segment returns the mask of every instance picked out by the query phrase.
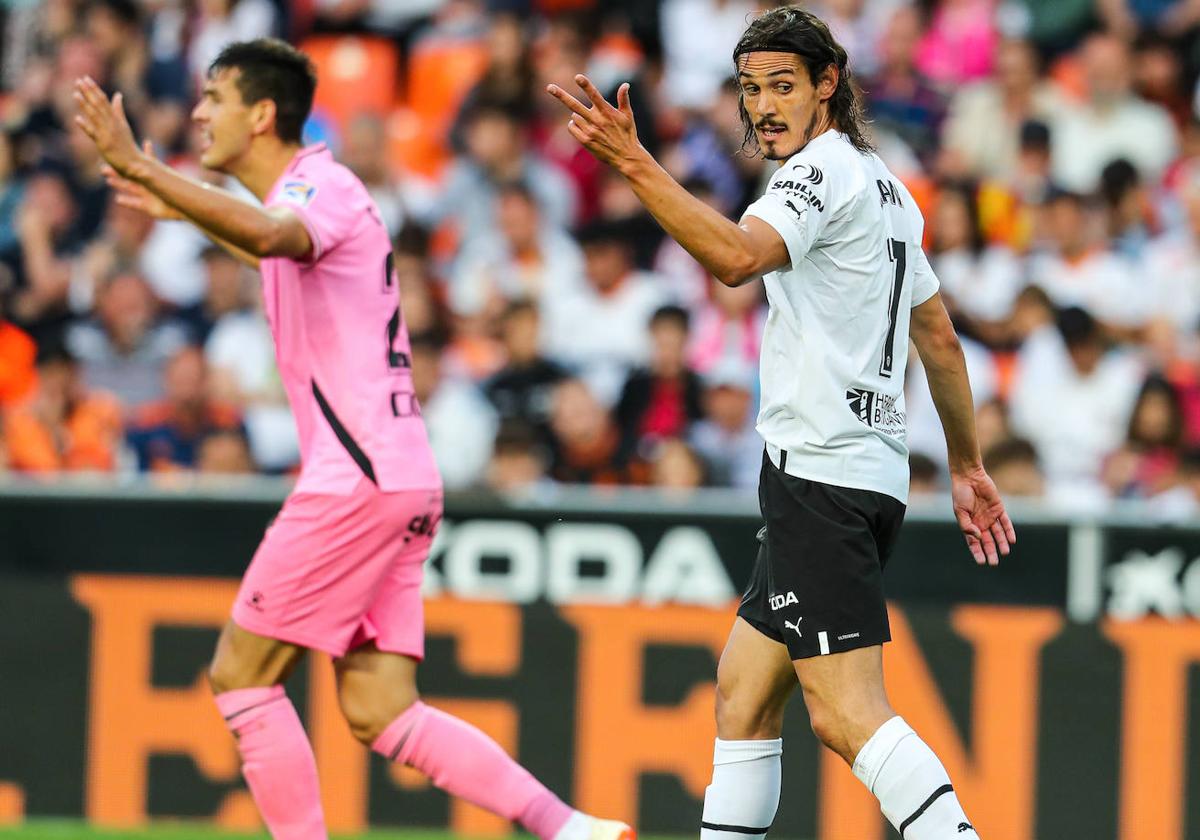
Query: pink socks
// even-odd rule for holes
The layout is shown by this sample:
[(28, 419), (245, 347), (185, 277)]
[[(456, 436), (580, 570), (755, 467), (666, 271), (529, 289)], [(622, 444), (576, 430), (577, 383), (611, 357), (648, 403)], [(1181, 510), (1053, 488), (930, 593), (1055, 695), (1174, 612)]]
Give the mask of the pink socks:
[(403, 763), (424, 773), (442, 790), (519, 823), (541, 840), (552, 840), (574, 812), (511, 758), (489, 737), (473, 726), (418, 701), (393, 721), (372, 745), (372, 749), (392, 761)]
[(237, 738), (244, 777), (268, 829), (275, 840), (327, 840), (315, 763), (310, 743), (293, 706), (281, 686), (231, 690), (216, 696), (216, 703), (228, 726)]

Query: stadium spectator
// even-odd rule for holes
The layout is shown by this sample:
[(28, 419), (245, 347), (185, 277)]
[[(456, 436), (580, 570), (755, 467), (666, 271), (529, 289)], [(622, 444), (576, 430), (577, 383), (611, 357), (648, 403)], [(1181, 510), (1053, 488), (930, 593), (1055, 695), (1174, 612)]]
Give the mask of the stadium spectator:
[(1032, 257), (1029, 264), (1030, 281), (1044, 290), (1056, 307), (1078, 307), (1087, 310), (1092, 317), (1114, 331), (1144, 326), (1149, 317), (1152, 300), (1146, 279), (1133, 273), (1121, 259), (1105, 248), (1101, 229), (1103, 220), (1085, 196), (1062, 191), (1051, 194), (1044, 209), (1043, 222), (1047, 240), (1043, 249)]
[(688, 440), (694, 449), (705, 459), (712, 484), (750, 491), (757, 487), (761, 466), (763, 442), (755, 428), (756, 412), (756, 368), (728, 358), (704, 376), (703, 417), (692, 426)]
[(995, 24), (995, 10), (993, 0), (943, 0), (934, 6), (920, 43), (917, 62), (921, 71), (938, 86), (950, 88), (987, 77), (992, 69), (997, 48), (998, 34)]
[(529, 301), (516, 301), (508, 306), (500, 321), (500, 331), (506, 354), (506, 365), (484, 384), (483, 390), (504, 425), (518, 422), (533, 429), (544, 446), (550, 442), (549, 420), (554, 387), (568, 375), (561, 365), (539, 353), (540, 318), (537, 306)]
[(1129, 161), (1122, 158), (1113, 161), (1104, 167), (1101, 173), (1099, 193), (1105, 217), (1106, 236), (1111, 249), (1126, 260), (1129, 268), (1134, 268), (1144, 259), (1147, 248), (1153, 234), (1151, 200), (1148, 191), (1137, 170)]
[(551, 477), (559, 482), (603, 485), (626, 484), (645, 484), (648, 478), (646, 464), (636, 459), (620, 458), (620, 433), (612, 419), (581, 379), (566, 379), (556, 387), (552, 403), (551, 426), (555, 442), (554, 457), (550, 472)]
[(47, 166), (28, 178), (24, 199), (17, 216), (17, 243), (8, 253), (0, 256), (15, 277), (15, 292), (11, 295), (8, 311), (14, 321), (26, 327), (39, 339), (60, 328), (65, 318), (72, 257), (77, 254), (82, 244), (76, 230), (78, 207), (72, 195), (66, 174), (60, 168)]
[(636, 269), (627, 224), (597, 221), (580, 230), (578, 236), (584, 250), (586, 285), (578, 289), (566, 289), (548, 299), (545, 314), (545, 351), (579, 372), (604, 405), (613, 405), (631, 368), (649, 361), (649, 338), (647, 329), (651, 316), (663, 302), (660, 278)]
[(68, 347), (81, 362), (84, 380), (89, 387), (114, 393), (127, 408), (157, 399), (162, 392), (163, 371), (167, 363), (188, 341), (187, 331), (180, 323), (163, 318), (146, 280), (134, 273), (124, 272), (106, 279), (97, 291), (93, 318), (73, 324), (67, 334)]
[(1043, 498), (1045, 491), (1045, 480), (1041, 469), (1037, 452), (1030, 442), (1021, 438), (1010, 438), (996, 442), (983, 452), (984, 467), (993, 478), (1003, 496), (1031, 499)]
[(412, 342), (412, 378), (414, 394), (425, 423), (444, 486), (450, 490), (468, 488), (481, 482), (491, 457), (498, 421), (495, 411), (473, 383), (447, 373), (438, 345), (427, 338), (413, 337)]
[(730, 73), (730, 57), (739, 35), (755, 8), (749, 0), (662, 0), (660, 11), (663, 40), (664, 68), (662, 89), (672, 105), (684, 108), (701, 108), (709, 103)]
[(870, 77), (878, 70), (880, 58), (879, 44), (883, 41), (886, 28), (896, 8), (908, 0), (819, 0), (811, 4), (812, 11), (827, 23), (834, 37), (846, 50), (855, 73), (863, 77)]
[(941, 161), (944, 170), (980, 178), (993, 178), (1007, 183), (1016, 175), (1021, 127), (1030, 119), (1049, 120), (1060, 105), (1060, 96), (1039, 74), (1039, 57), (1030, 42), (1009, 38), (998, 45), (992, 79), (963, 87), (951, 99), (942, 140), (945, 153)]
[(519, 421), (505, 421), (500, 426), (485, 477), (485, 483), (488, 489), (500, 493), (527, 493), (548, 482), (548, 454), (542, 437), (536, 429)]
[(1184, 440), (1184, 417), (1179, 395), (1168, 381), (1158, 376), (1151, 376), (1143, 384), (1130, 418), (1128, 431), (1123, 446), (1107, 458), (1103, 470), (1104, 479), (1111, 493), (1117, 497), (1143, 498), (1157, 495), (1167, 490), (1173, 482)]
[(235, 406), (213, 399), (211, 392), (210, 372), (202, 351), (194, 347), (185, 347), (172, 356), (164, 370), (163, 399), (140, 406), (135, 412), (126, 435), (128, 443), (136, 456), (139, 471), (166, 472), (197, 467), (201, 445), (208, 436), (219, 431), (232, 431), (243, 435), (240, 414)]
[(900, 140), (923, 161), (932, 162), (937, 146), (938, 131), (946, 112), (946, 103), (943, 94), (918, 67), (917, 59), (922, 31), (921, 11), (914, 5), (901, 5), (893, 12), (878, 48), (881, 58), (879, 70), (863, 84), (875, 130), (890, 133)]
[(633, 371), (626, 380), (615, 408), (615, 418), (621, 433), (623, 453), (640, 453), (650, 450), (660, 440), (685, 436), (690, 426), (702, 417), (701, 396), (702, 386), (699, 376), (687, 366), (686, 356), (689, 334), (689, 315), (679, 306), (669, 305), (658, 309), (650, 319), (649, 327), (651, 350), (648, 364)]
[(1054, 180), (1067, 189), (1087, 193), (1097, 188), (1102, 168), (1113, 159), (1126, 158), (1148, 179), (1158, 179), (1177, 154), (1177, 133), (1169, 113), (1159, 106), (1140, 99), (1133, 93), (1131, 60), (1128, 45), (1112, 35), (1098, 34), (1090, 37), (1083, 45), (1080, 52), (1085, 89), (1083, 101), (1062, 107), (1053, 123)]
[(383, 119), (376, 114), (364, 113), (353, 118), (346, 127), (340, 156), (340, 160), (362, 180), (379, 210), (390, 236), (394, 237), (399, 234), (407, 219), (402, 186), (392, 171), (389, 163), (387, 127)]
[(491, 315), (500, 312), (509, 301), (521, 299), (543, 302), (547, 296), (561, 296), (583, 285), (584, 263), (580, 247), (559, 227), (544, 224), (534, 195), (522, 185), (510, 184), (500, 188), (497, 197), (497, 228), (475, 238), (463, 250), (452, 275), (450, 286), (451, 306), (460, 315)]
[(1068, 308), (1058, 315), (1057, 323), (1061, 349), (1057, 358), (1046, 359), (1035, 369), (1023, 364), (1018, 370), (1011, 399), (1013, 431), (1034, 443), (1054, 495), (1075, 491), (1089, 499), (1097, 496), (1103, 459), (1118, 448), (1124, 439), (1143, 374), (1139, 360), (1126, 351), (1109, 349), (1098, 323), (1084, 309)]
[(24, 198), (24, 180), (18, 172), (16, 154), (13, 138), (7, 130), (0, 130), (0, 255), (13, 250), (17, 244), (17, 217)]
[(1144, 266), (1147, 279), (1152, 286), (1153, 310), (1157, 317), (1165, 319), (1181, 334), (1193, 333), (1200, 324), (1200, 167), (1190, 166), (1181, 179), (1177, 189), (1184, 216), (1183, 223), (1164, 231), (1147, 245)]
[(190, 69), (196, 81), (204, 79), (210, 65), (224, 47), (235, 41), (248, 40), (275, 35), (277, 27), (277, 8), (270, 0), (200, 0), (196, 4), (198, 15), (194, 23), (195, 31), (192, 37), (188, 58)]
[(88, 392), (82, 383), (76, 361), (61, 343), (48, 343), (39, 352), (37, 360), (37, 384), (30, 396), (3, 415), (3, 430), (10, 469), (38, 474), (62, 471), (111, 471), (117, 468), (122, 428), (121, 407), (112, 396), (98, 392)]
[(704, 461), (687, 443), (677, 438), (666, 438), (655, 444), (650, 462), (650, 484), (655, 487), (671, 495), (685, 495), (706, 484), (706, 470)]
[(203, 474), (220, 475), (244, 475), (254, 473), (256, 468), (246, 436), (237, 429), (217, 429), (204, 436), (198, 446), (195, 465), (196, 471)]
[(910, 499), (938, 495), (942, 490), (940, 483), (940, 467), (933, 459), (915, 451), (909, 455), (909, 466), (910, 480), (909, 489)]
[(4, 317), (3, 309), (0, 305), (0, 410), (23, 399), (30, 394), (36, 382), (36, 366), (37, 346), (31, 337)]
[(1000, 244), (988, 246), (980, 220), (976, 192), (970, 183), (952, 183), (941, 186), (932, 218), (932, 245), (929, 257), (941, 283), (941, 292), (951, 313), (967, 318), (975, 336), (988, 345), (1002, 342), (1000, 325), (1011, 317), (1017, 296), (1024, 282), (1022, 265), (1012, 250)]
[(525, 128), (518, 117), (501, 104), (480, 101), (464, 118), (465, 154), (454, 163), (447, 174), (431, 219), (435, 223), (453, 221), (463, 245), (469, 245), (497, 228), (497, 200), (499, 188), (507, 184), (521, 184), (535, 197), (546, 224), (566, 228), (574, 223), (578, 201), (574, 184), (563, 172), (527, 147)]

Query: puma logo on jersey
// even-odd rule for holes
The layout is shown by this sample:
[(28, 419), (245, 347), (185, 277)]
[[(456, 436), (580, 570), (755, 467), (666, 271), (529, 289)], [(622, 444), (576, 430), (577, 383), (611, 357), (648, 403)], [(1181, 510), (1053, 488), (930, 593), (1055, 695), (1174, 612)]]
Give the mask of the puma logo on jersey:
[(795, 624), (785, 620), (784, 625), (786, 629), (794, 630), (800, 638), (803, 638), (799, 625), (802, 620), (802, 617), (798, 617)]
[(967, 831), (974, 831), (973, 827), (968, 823), (963, 822), (958, 824), (957, 829), (957, 833), (963, 833)]
[(792, 590), (784, 594), (778, 594), (770, 596), (769, 601), (771, 609), (776, 611), (792, 604), (798, 604), (798, 599)]

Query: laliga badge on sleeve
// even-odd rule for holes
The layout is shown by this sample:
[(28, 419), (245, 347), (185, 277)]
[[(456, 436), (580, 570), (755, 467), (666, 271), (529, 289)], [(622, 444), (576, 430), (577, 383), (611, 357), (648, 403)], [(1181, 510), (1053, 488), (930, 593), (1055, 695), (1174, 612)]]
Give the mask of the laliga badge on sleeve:
[(316, 187), (308, 183), (297, 180), (285, 182), (278, 196), (278, 200), (301, 207), (307, 207), (311, 202), (317, 191)]

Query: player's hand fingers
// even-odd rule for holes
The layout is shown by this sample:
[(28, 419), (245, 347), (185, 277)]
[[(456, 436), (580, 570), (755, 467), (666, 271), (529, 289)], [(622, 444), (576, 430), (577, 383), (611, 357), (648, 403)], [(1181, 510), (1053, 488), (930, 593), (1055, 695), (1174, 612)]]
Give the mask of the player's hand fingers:
[(999, 561), (995, 542), (990, 531), (985, 529), (980, 533), (980, 541), (984, 554), (989, 565), (997, 565)]
[(115, 202), (121, 206), (132, 209), (145, 212), (147, 209), (144, 201), (139, 197), (128, 193), (120, 192), (115, 197)]
[(1010, 544), (1015, 544), (1017, 540), (1014, 526), (1006, 512), (1002, 512), (1000, 518), (1003, 527)]
[(108, 100), (99, 85), (89, 76), (84, 76), (77, 88), (90, 109), (97, 110), (108, 104)]
[(615, 113), (616, 109), (608, 102), (590, 80), (584, 74), (580, 74), (575, 77), (576, 84), (581, 88), (597, 110), (607, 114)]
[(998, 520), (991, 525), (990, 530), (993, 538), (998, 548), (1000, 555), (1007, 556), (1010, 551), (1010, 545), (1001, 523)]
[(957, 520), (961, 531), (969, 538), (979, 539), (980, 535), (979, 529), (974, 525), (968, 512), (961, 509), (955, 511)]
[(617, 95), (617, 100), (618, 110), (632, 120), (633, 115), (630, 103), (630, 87), (629, 83), (624, 83), (618, 88)]
[(580, 117), (587, 121), (589, 117), (589, 109), (573, 96), (561, 88), (552, 84), (547, 86), (547, 92), (562, 103), (566, 107)]
[(128, 126), (128, 120), (125, 114), (123, 103), (123, 93), (117, 92), (112, 99), (111, 110), (116, 120), (120, 123)]
[(152, 141), (147, 138), (143, 140), (142, 150), (145, 155), (152, 158), (155, 157)]
[(966, 536), (966, 543), (970, 552), (977, 563), (981, 565), (985, 564), (986, 560), (978, 539), (970, 536)]
[(594, 138), (588, 129), (583, 125), (573, 119), (567, 124), (568, 132), (582, 145), (590, 149)]
[(86, 136), (94, 142), (96, 138), (95, 130), (91, 122), (82, 115), (75, 115), (74, 120), (75, 124), (79, 126)]

